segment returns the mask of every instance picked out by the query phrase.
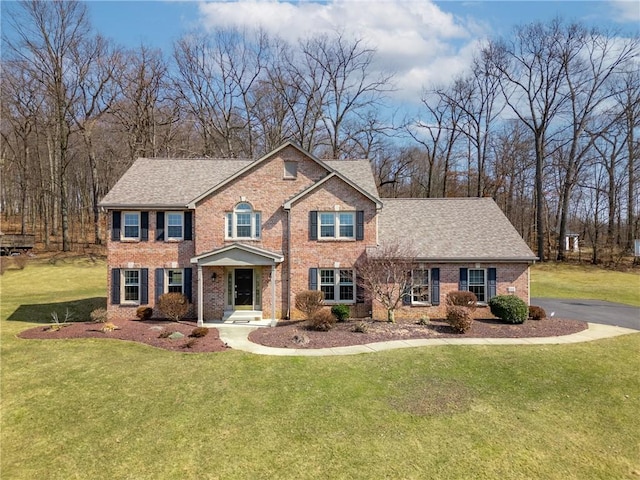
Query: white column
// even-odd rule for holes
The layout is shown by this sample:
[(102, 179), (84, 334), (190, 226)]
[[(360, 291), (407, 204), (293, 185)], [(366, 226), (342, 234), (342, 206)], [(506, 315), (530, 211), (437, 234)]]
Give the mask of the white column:
[(197, 325), (201, 327), (203, 324), (203, 270), (201, 265), (198, 265), (197, 273), (198, 275), (198, 316)]
[(275, 311), (276, 305), (276, 268), (275, 263), (273, 263), (271, 269), (271, 307), (272, 313), (271, 326), (276, 326), (276, 315), (275, 317), (276, 309)]

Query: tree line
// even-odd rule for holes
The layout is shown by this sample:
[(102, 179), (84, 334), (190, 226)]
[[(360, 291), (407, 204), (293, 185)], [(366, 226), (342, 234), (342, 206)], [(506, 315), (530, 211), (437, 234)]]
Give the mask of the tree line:
[(47, 248), (71, 249), (74, 243), (104, 243), (104, 219), (97, 203), (137, 157), (173, 157), (256, 158), (290, 140), (321, 158), (369, 158), (382, 196), (393, 197), (492, 196), (541, 259), (565, 259), (564, 236), (576, 232), (592, 247), (594, 263), (603, 252), (629, 251), (640, 232), (638, 168), (640, 110), (639, 38), (558, 20), (520, 26), (508, 37), (488, 40), (478, 47), (469, 70), (444, 85), (425, 85), (416, 110), (397, 119), (388, 114), (394, 89), (394, 73), (379, 68), (374, 47), (343, 32), (313, 35), (291, 43), (258, 29), (222, 29), (207, 33), (190, 33), (174, 42), (171, 53), (144, 46), (128, 50), (94, 32), (84, 2), (27, 0), (6, 7), (7, 27), (3, 33), (1, 92), (0, 199), (4, 229), (13, 227), (25, 233), (35, 233)]

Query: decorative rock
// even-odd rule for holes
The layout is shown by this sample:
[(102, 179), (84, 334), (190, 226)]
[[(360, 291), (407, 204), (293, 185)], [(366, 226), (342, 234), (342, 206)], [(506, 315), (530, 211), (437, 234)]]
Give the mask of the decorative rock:
[(185, 337), (185, 335), (179, 332), (173, 332), (168, 338), (172, 340), (177, 340), (181, 339)]
[(292, 337), (293, 344), (294, 343), (298, 345), (305, 345), (309, 343), (309, 338), (304, 334), (297, 334)]

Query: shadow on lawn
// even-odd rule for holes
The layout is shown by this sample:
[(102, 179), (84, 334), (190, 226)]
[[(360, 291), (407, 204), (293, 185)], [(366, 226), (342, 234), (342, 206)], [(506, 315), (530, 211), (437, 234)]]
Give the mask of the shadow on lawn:
[(6, 319), (10, 321), (17, 321), (35, 323), (51, 323), (52, 319), (52, 314), (55, 312), (61, 321), (67, 320), (73, 322), (85, 322), (90, 320), (90, 313), (94, 310), (100, 308), (106, 308), (106, 297), (93, 297), (88, 298), (64, 302), (40, 304), (33, 304), (21, 305)]

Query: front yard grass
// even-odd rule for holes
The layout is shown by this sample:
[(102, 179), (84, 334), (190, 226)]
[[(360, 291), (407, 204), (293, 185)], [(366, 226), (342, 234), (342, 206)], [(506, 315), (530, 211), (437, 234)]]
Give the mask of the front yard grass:
[(344, 357), (268, 357), (234, 351), (212, 354), (175, 353), (131, 343), (95, 339), (31, 341), (16, 338), (14, 334), (33, 325), (30, 320), (48, 321), (51, 306), (72, 305), (77, 311), (91, 307), (81, 300), (105, 297), (106, 270), (103, 262), (91, 265), (80, 259), (54, 265), (35, 262), (22, 271), (8, 271), (1, 278), (1, 420), (0, 445), (2, 478), (181, 479), (223, 478), (368, 479), (372, 478), (503, 479), (635, 479), (640, 475), (640, 377), (637, 372), (640, 334), (596, 342), (561, 346), (455, 346), (411, 349)]

